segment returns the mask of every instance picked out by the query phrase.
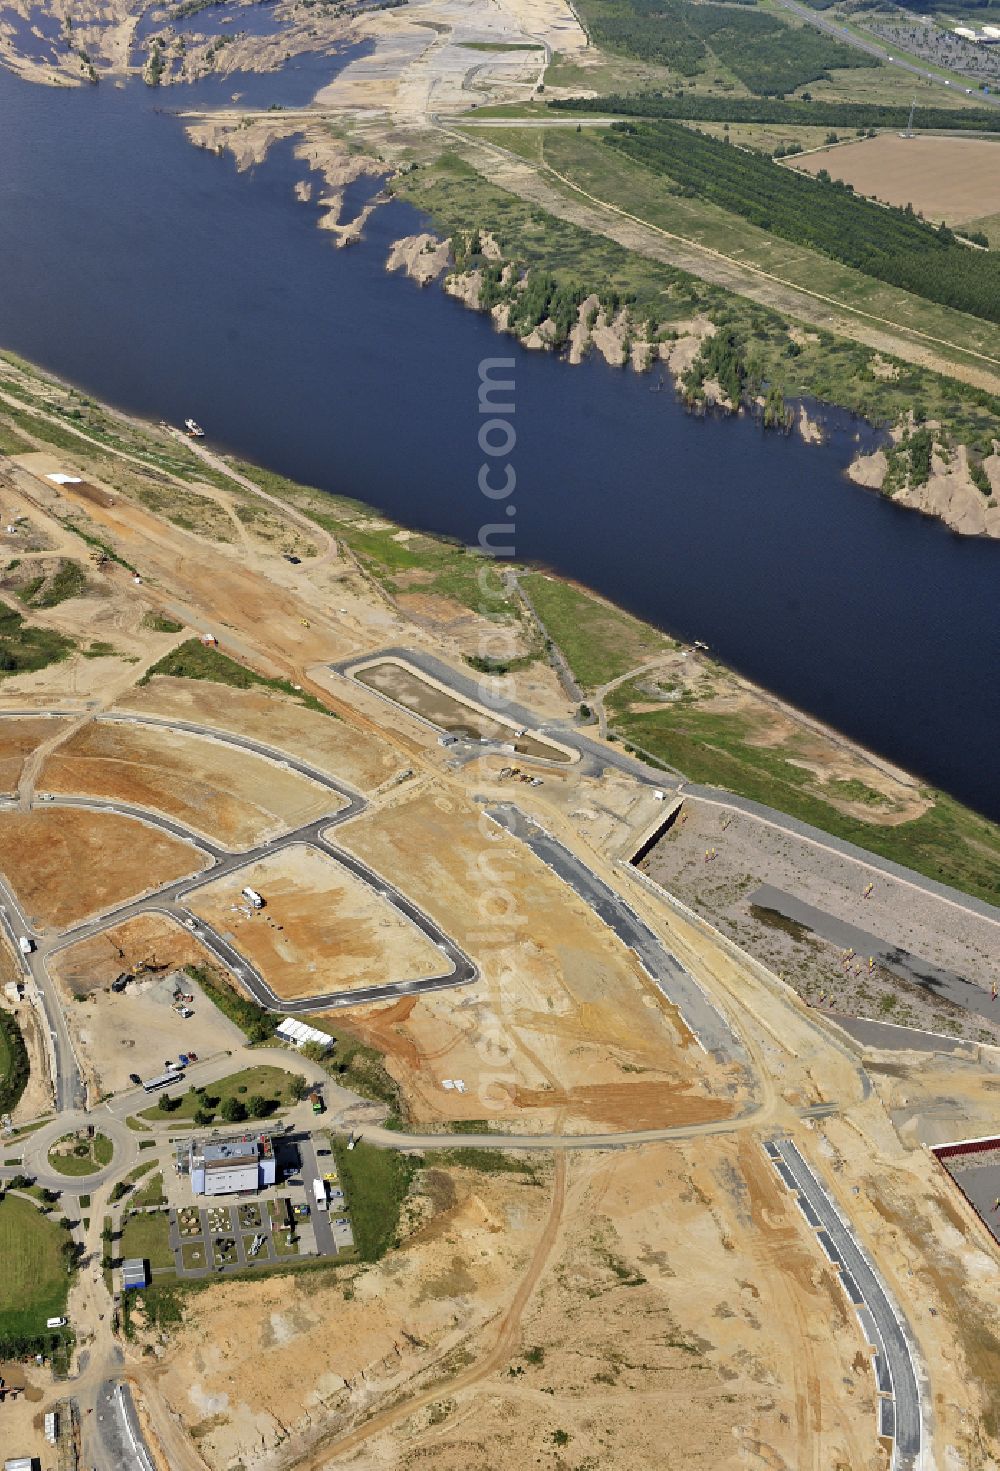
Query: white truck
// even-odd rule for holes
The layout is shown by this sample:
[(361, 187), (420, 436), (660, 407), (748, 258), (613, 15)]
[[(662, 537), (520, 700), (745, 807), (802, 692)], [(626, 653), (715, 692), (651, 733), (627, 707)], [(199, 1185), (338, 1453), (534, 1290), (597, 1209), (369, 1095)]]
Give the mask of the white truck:
[(256, 910), (261, 910), (264, 906), (264, 901), (261, 895), (251, 887), (247, 886), (242, 889), (242, 897)]
[(324, 1211), (328, 1210), (327, 1192), (325, 1182), (319, 1179), (314, 1179), (312, 1183), (313, 1194), (317, 1209)]
[(20, 936), (18, 943), (21, 954), (26, 957), (33, 953), (35, 945), (33, 940), (24, 936)]

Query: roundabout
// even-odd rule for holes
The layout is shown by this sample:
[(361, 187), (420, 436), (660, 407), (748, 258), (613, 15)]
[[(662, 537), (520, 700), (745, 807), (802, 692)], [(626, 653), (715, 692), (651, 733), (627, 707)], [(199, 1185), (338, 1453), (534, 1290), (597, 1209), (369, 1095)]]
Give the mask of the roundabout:
[(132, 1167), (138, 1158), (136, 1134), (122, 1121), (109, 1114), (101, 1117), (98, 1125), (90, 1114), (76, 1112), (63, 1114), (24, 1139), (20, 1172), (32, 1175), (41, 1187), (59, 1192), (78, 1190), (89, 1193)]

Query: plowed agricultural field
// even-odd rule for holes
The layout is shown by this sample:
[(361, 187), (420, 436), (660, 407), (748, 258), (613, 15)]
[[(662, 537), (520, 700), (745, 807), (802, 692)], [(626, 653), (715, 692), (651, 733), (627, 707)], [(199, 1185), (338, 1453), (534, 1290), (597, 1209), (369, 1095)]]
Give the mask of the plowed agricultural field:
[(1000, 142), (920, 136), (906, 140), (895, 134), (885, 134), (814, 153), (795, 161), (794, 168), (813, 174), (825, 168), (833, 179), (850, 183), (859, 194), (876, 197), (882, 202), (904, 207), (908, 204), (932, 222), (960, 223), (1000, 211)]

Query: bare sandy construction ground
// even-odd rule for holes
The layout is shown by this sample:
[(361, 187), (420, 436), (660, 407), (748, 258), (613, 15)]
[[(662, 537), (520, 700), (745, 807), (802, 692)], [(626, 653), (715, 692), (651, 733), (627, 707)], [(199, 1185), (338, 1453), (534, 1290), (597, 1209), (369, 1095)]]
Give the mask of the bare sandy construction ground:
[(572, 1161), (561, 1232), (521, 1322), (520, 1341), (499, 1364), (428, 1407), (400, 1419), (345, 1465), (422, 1465), (433, 1471), (517, 1471), (534, 1464), (605, 1467), (607, 1471), (674, 1466), (706, 1471), (817, 1466), (874, 1468), (883, 1464), (874, 1437), (874, 1381), (867, 1353), (841, 1287), (802, 1228), (801, 1218), (753, 1141), (740, 1144), (714, 1141), (683, 1148), (661, 1146), (622, 1156), (595, 1156)]
[(116, 723), (92, 724), (80, 730), (44, 764), (38, 783), (42, 790), (107, 797), (165, 813), (220, 843), (237, 848), (250, 847), (272, 835), (336, 811), (344, 805), (337, 794), (270, 761), (202, 737)]
[(369, 730), (363, 731), (334, 718), (310, 710), (283, 696), (258, 689), (240, 690), (203, 681), (159, 676), (131, 691), (118, 702), (118, 709), (166, 716), (252, 737), (310, 762), (318, 768), (363, 791), (379, 786), (404, 764), (392, 746)]
[(989, 140), (920, 136), (907, 139), (889, 133), (813, 153), (794, 161), (795, 169), (814, 174), (825, 168), (834, 179), (850, 183), (860, 195), (873, 196), (884, 202), (902, 207), (909, 204), (932, 222), (960, 223), (1000, 211), (1000, 146)]
[(51, 962), (52, 971), (67, 991), (74, 995), (86, 996), (95, 991), (106, 990), (122, 971), (138, 973), (148, 966), (155, 966), (155, 973), (161, 974), (205, 961), (206, 953), (192, 934), (183, 926), (157, 914), (144, 914), (59, 952)]
[[(781, 1471), (808, 1466), (883, 1471), (886, 1457), (875, 1436), (876, 1392), (871, 1356), (837, 1276), (754, 1138), (651, 1146), (633, 1153), (571, 1156), (564, 1185), (546, 1162), (532, 1185), (510, 1174), (490, 1175), (435, 1163), (418, 1177), (401, 1252), (346, 1279), (321, 1276), (214, 1286), (188, 1300), (182, 1328), (150, 1387), (178, 1413), (213, 1471), (235, 1463), (271, 1465), (277, 1446), (303, 1471), (338, 1465), (372, 1468), (420, 1465), (434, 1471), (516, 1471), (535, 1464), (646, 1471), (674, 1465), (701, 1471)], [(903, 1275), (913, 1259), (911, 1236), (933, 1220), (951, 1232), (922, 1291), (921, 1342), (933, 1354), (949, 1277), (985, 1258), (948, 1218), (934, 1189), (908, 1232), (899, 1230), (897, 1190), (872, 1168), (870, 1217), (893, 1233), (889, 1252)], [(937, 1366), (968, 1425), (960, 1451), (970, 1453), (985, 1390), (981, 1382), (962, 1383), (967, 1361)], [(816, 1138), (804, 1146), (828, 1172), (838, 1152)]]
[[(172, 970), (131, 982), (124, 993), (115, 994), (103, 989), (90, 989), (85, 1001), (65, 1005), (65, 1013), (87, 1083), (95, 1097), (131, 1088), (129, 1074), (134, 1072), (145, 1078), (162, 1073), (165, 1059), (194, 1046), (201, 1060), (243, 1044), (243, 1035), (184, 977), (184, 989), (195, 994), (194, 1016), (185, 1020), (172, 1009), (174, 986)], [(81, 961), (70, 951), (59, 957), (57, 966), (68, 1004), (78, 993), (71, 982)]]
[[(769, 923), (751, 911), (751, 896), (763, 884), (770, 884), (846, 922), (982, 986), (987, 993), (993, 979), (1000, 983), (996, 925), (853, 860), (765, 825), (754, 818), (688, 799), (677, 822), (641, 864), (650, 876), (707, 917), (815, 1002), (821, 992), (834, 998), (835, 1010), (952, 1032), (956, 1017), (907, 989), (905, 1016), (899, 1000), (887, 1011), (881, 1001), (897, 990), (889, 975), (869, 974), (861, 956), (862, 976), (845, 970), (841, 951), (812, 935), (797, 937), (794, 926)], [(960, 1030), (972, 1037), (982, 1029), (979, 1017)], [(875, 887), (864, 897), (868, 883)]]
[[(625, 948), (575, 895), (521, 844), (482, 822), (476, 809), (453, 796), (427, 791), (351, 824), (339, 840), (403, 888), (480, 962), (484, 979), (461, 993), (440, 993), (351, 1016), (350, 1026), (387, 1053), (391, 1070), (401, 1082), (416, 1119), (492, 1117), (519, 1120), (519, 1127), (551, 1128), (556, 1120), (568, 1128), (647, 1127), (725, 1116), (734, 1109), (729, 1080), (694, 1046), (686, 1029)], [(444, 1079), (463, 1079), (465, 1095), (442, 1089)]]
[(213, 1469), (240, 1463), (258, 1465), (280, 1445), (284, 1454), (299, 1451), (320, 1428), (347, 1424), (358, 1410), (430, 1368), (477, 1336), (506, 1303), (538, 1243), (548, 1206), (549, 1189), (514, 1178), (432, 1170), (411, 1210), (406, 1250), (359, 1274), (316, 1274), (217, 1285), (186, 1300), (185, 1322), (165, 1367), (156, 1371), (157, 1387), (196, 1438), (199, 1451)]
[[(322, 852), (303, 846), (285, 850), (198, 891), (190, 907), (213, 925), (253, 962), (279, 996), (289, 1000), (333, 991), (441, 974), (448, 962), (434, 944), (388, 902)], [(266, 908), (255, 912), (241, 897), (241, 889), (249, 884), (266, 898)]]
[(35, 926), (63, 928), (151, 889), (202, 869), (203, 857), (191, 846), (137, 821), (116, 814), (52, 807), (0, 813), (0, 864)]
[(21, 719), (4, 717), (0, 722), (0, 792), (12, 794), (16, 792), (26, 757), (41, 744), (56, 735), (66, 722), (41, 718), (29, 718)]

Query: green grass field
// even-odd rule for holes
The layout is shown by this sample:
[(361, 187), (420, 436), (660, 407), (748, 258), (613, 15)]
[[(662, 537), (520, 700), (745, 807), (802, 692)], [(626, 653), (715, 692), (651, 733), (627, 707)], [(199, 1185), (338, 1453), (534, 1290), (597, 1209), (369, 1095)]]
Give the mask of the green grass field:
[(332, 716), (332, 712), (313, 696), (301, 690), (296, 690), (290, 681), (265, 677), (237, 662), (215, 648), (202, 644), (198, 638), (192, 638), (171, 651), (149, 669), (138, 683), (145, 684), (154, 676), (161, 676), (205, 680), (242, 689), (261, 687), (284, 694), (315, 711)]
[(291, 1073), (269, 1065), (259, 1065), (235, 1073), (196, 1092), (189, 1088), (179, 1095), (177, 1109), (165, 1110), (157, 1104), (142, 1111), (140, 1118), (161, 1123), (191, 1121), (201, 1108), (218, 1118), (227, 1099), (237, 1099), (245, 1105), (252, 1096), (260, 1096), (272, 1105), (270, 1113), (254, 1121), (262, 1125), (280, 1109), (291, 1105), (294, 1101), (291, 1095)]
[(519, 579), (550, 636), (563, 653), (578, 683), (586, 690), (592, 690), (625, 673), (647, 658), (673, 647), (672, 640), (627, 613), (601, 601), (584, 590), (539, 572), (522, 574)]
[(122, 1259), (135, 1257), (148, 1260), (151, 1268), (169, 1268), (175, 1264), (169, 1245), (169, 1216), (163, 1212), (148, 1214), (129, 1215), (125, 1222), (117, 1252)]
[(25, 1200), (8, 1194), (0, 1204), (0, 1339), (10, 1335), (32, 1335), (44, 1332), (47, 1318), (64, 1315), (70, 1278), (61, 1248), (69, 1233)]
[(358, 1256), (364, 1261), (378, 1261), (396, 1243), (401, 1208), (417, 1168), (416, 1161), (394, 1151), (377, 1149), (361, 1141), (350, 1151), (343, 1140), (333, 1140), (334, 1156), (352, 1224)]

